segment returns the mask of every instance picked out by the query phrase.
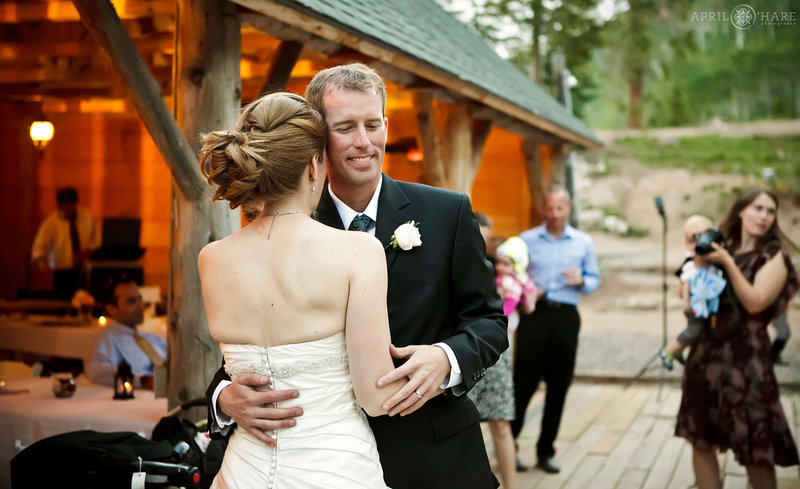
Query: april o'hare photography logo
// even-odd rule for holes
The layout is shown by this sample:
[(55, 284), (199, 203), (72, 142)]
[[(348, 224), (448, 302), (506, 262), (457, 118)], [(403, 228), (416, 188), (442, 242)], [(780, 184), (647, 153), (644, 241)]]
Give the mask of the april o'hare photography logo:
[(792, 26), (796, 25), (797, 15), (796, 11), (757, 11), (748, 4), (741, 4), (733, 8), (730, 12), (724, 11), (691, 11), (690, 22), (725, 22), (729, 21), (736, 29), (742, 30), (746, 30), (752, 27), (757, 23), (763, 26)]
[(738, 29), (743, 30), (748, 29), (755, 24), (756, 14), (755, 10), (747, 4), (741, 4), (734, 8), (731, 15), (731, 24)]

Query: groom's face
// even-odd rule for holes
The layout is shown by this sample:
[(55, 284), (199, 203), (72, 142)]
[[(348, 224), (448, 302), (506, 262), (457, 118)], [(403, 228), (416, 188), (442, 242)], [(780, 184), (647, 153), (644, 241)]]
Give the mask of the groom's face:
[(328, 90), (324, 98), (326, 120), (329, 130), (328, 148), (329, 166), (329, 178), (334, 189), (354, 189), (377, 184), (381, 174), (387, 136), (388, 120), (384, 117), (382, 100), (377, 93), (355, 91), (339, 88)]

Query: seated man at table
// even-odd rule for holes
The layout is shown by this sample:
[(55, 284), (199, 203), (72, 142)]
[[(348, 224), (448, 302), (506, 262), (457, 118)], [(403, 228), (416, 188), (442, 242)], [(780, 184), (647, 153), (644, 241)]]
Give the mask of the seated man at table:
[(114, 375), (120, 362), (124, 360), (129, 364), (138, 384), (147, 389), (153, 389), (154, 366), (163, 364), (167, 352), (165, 340), (157, 335), (137, 332), (137, 328), (144, 320), (144, 306), (138, 285), (130, 279), (124, 278), (112, 283), (109, 289), (109, 295), (106, 301), (106, 309), (109, 320), (104, 330), (96, 339), (93, 350), (92, 357), (86, 372), (91, 382), (113, 386)]

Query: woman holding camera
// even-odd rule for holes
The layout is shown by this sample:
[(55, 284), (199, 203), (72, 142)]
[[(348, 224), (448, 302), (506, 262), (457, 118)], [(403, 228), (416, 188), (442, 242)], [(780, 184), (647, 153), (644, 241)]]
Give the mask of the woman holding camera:
[(704, 256), (705, 260), (718, 264), (726, 272), (731, 293), (722, 292), (716, 323), (708, 327), (688, 356), (683, 381), (683, 396), (677, 420), (676, 435), (687, 439), (693, 446), (693, 465), (698, 489), (721, 488), (720, 474), (714, 447), (723, 450), (732, 449), (737, 461), (746, 468), (751, 485), (756, 489), (776, 487), (775, 465), (790, 466), (799, 463), (798, 452), (780, 403), (778, 385), (774, 374), (767, 325), (783, 311), (800, 286), (797, 275), (781, 243), (789, 244), (778, 227), (777, 217), (778, 199), (772, 192), (759, 188), (749, 188), (741, 193), (726, 216), (720, 229), (726, 238), (724, 248), (714, 243), (712, 252)]

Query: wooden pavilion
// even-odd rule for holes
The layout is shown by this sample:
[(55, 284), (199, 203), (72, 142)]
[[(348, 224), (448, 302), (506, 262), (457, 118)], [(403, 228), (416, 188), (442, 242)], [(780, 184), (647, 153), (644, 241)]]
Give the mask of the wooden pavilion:
[[(10, 298), (29, 286), (28, 251), (39, 222), (55, 208), (55, 189), (69, 184), (79, 190), (80, 202), (97, 216), (141, 218), (144, 280), (170, 292), (170, 404), (199, 396), (219, 362), (218, 350), (207, 334), (196, 271), (196, 254), (205, 243), (230, 233), (241, 225), (240, 215), (208, 200), (208, 191), (196, 168), (197, 134), (233, 124), (240, 106), (265, 91), (283, 89), (302, 94), (308, 81), (322, 68), (355, 61), (367, 63), (383, 74), (388, 86), (389, 141), (384, 169), (392, 178), (427, 183), (471, 194), (474, 208), (493, 216), (497, 235), (513, 235), (538, 222), (538, 196), (549, 181), (560, 180), (564, 157), (575, 146), (595, 147), (601, 145), (589, 128), (497, 54), (482, 39), (431, 0), (117, 0), (16, 0), (0, 2), (0, 140), (4, 149), (0, 169), (0, 188), (5, 204), (0, 212), (0, 228), (6, 237), (0, 245), (1, 297)], [(45, 148), (33, 147), (27, 130), (32, 122), (45, 117), (55, 125), (55, 137)]]

